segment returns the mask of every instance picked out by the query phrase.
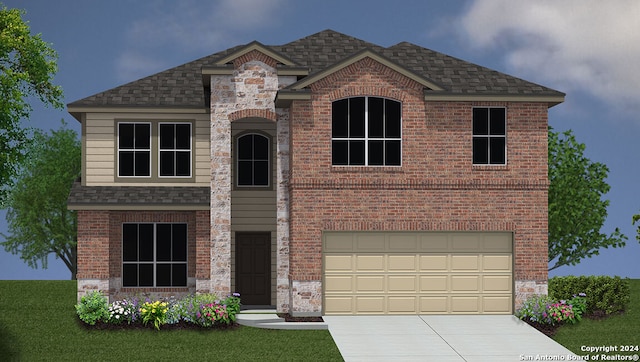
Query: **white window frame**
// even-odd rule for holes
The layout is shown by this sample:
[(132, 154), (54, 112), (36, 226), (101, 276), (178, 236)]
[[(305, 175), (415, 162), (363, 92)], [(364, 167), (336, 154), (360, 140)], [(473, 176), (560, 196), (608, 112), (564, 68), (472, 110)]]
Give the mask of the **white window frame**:
[[(403, 159), (403, 144), (402, 140), (403, 136), (403, 121), (402, 112), (403, 106), (402, 102), (391, 98), (374, 96), (356, 96), (333, 100), (332, 103), (346, 99), (365, 97), (365, 121), (364, 138), (355, 138), (336, 138), (332, 137), (330, 142), (337, 141), (364, 141), (365, 148), (364, 153), (365, 161), (364, 165), (336, 165), (332, 163), (332, 167), (402, 167)], [(393, 138), (389, 137), (387, 138), (369, 137), (369, 98), (379, 98), (396, 102), (400, 104), (400, 138)], [(400, 165), (369, 165), (369, 141), (400, 141)], [(350, 108), (350, 104), (347, 112), (349, 113)]]
[[(116, 138), (117, 146), (117, 177), (122, 178), (144, 178), (148, 179), (152, 177), (152, 153), (153, 131), (152, 122), (147, 122), (124, 121), (122, 122), (117, 122), (117, 140)], [(149, 125), (149, 149), (120, 149), (120, 124), (130, 124), (134, 125), (139, 124), (145, 124)], [(148, 176), (124, 176), (120, 175), (120, 154), (122, 150), (122, 152), (133, 151), (145, 151), (149, 153), (149, 169)], [(135, 163), (134, 165), (134, 171), (135, 169)]]
[[(158, 167), (157, 170), (159, 178), (167, 179), (168, 178), (174, 179), (178, 178), (182, 178), (187, 179), (192, 177), (193, 173), (193, 126), (191, 122), (158, 122), (157, 135), (158, 142), (157, 163)], [(177, 125), (178, 124), (188, 124), (190, 129), (189, 136), (189, 176), (162, 176), (160, 172), (161, 167), (160, 166), (161, 159), (159, 154), (163, 151), (182, 152), (187, 152), (183, 149), (176, 149), (174, 144), (174, 149), (161, 149), (161, 140), (160, 129), (163, 124)], [(174, 173), (175, 171), (175, 163), (174, 165)]]
[[(508, 163), (508, 149), (507, 145), (508, 139), (507, 137), (508, 133), (508, 120), (507, 107), (499, 106), (473, 106), (472, 109), (471, 130), (472, 136), (472, 163), (474, 167), (485, 167), (506, 166)], [(486, 109), (488, 110), (497, 108), (504, 109), (504, 123), (505, 135), (477, 135), (473, 134), (473, 109)], [(473, 138), (489, 138), (488, 149), (488, 161), (486, 164), (482, 163), (474, 163), (473, 160), (474, 157), (473, 152)], [(491, 163), (491, 138), (504, 138), (504, 163)], [(488, 124), (489, 130), (491, 121), (490, 116), (490, 110), (489, 113)]]
[[(188, 228), (188, 223), (184, 222), (123, 222), (121, 225), (121, 247), (122, 251), (121, 256), (121, 281), (123, 288), (183, 288), (188, 287), (189, 259), (188, 255), (189, 243), (188, 237), (189, 233)], [(172, 224), (170, 225), (178, 224), (185, 225), (186, 229), (186, 238), (187, 236), (186, 245), (187, 250), (186, 257), (186, 261), (182, 262), (166, 261), (156, 261), (157, 256), (156, 252), (157, 248), (157, 241), (156, 237), (157, 233), (157, 224)], [(124, 261), (124, 225), (128, 225), (153, 224), (153, 261)], [(157, 286), (157, 264), (184, 264), (186, 267), (186, 276), (185, 285), (181, 286)], [(153, 265), (153, 286), (139, 286), (139, 274), (138, 277), (138, 285), (134, 286), (124, 286), (124, 264), (133, 264), (138, 265), (142, 264)]]

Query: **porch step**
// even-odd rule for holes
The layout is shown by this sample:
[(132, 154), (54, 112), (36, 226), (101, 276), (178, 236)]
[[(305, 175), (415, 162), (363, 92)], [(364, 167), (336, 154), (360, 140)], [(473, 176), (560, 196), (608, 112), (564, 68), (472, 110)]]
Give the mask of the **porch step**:
[(285, 322), (285, 319), (278, 317), (275, 310), (246, 310), (240, 312), (237, 316), (236, 320), (238, 324), (252, 327), (268, 329), (295, 330), (325, 330), (329, 328), (326, 322)]

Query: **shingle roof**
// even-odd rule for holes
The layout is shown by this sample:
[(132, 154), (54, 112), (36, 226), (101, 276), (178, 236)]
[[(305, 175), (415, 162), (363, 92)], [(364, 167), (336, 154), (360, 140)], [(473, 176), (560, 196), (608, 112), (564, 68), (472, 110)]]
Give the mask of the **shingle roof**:
[[(298, 66), (309, 67), (309, 75), (319, 72), (360, 51), (367, 49), (380, 54), (422, 77), (430, 80), (444, 88), (444, 93), (455, 94), (492, 94), (554, 96), (565, 96), (561, 92), (502, 73), (406, 42), (402, 42), (387, 48), (331, 30), (325, 30), (283, 45), (266, 46), (296, 62)], [(237, 46), (158, 73), (88, 97), (71, 103), (67, 107), (82, 107), (109, 106), (126, 107), (130, 106), (202, 108), (206, 107), (205, 94), (202, 82), (202, 68), (216, 66), (216, 60), (220, 60), (245, 46)]]
[(165, 206), (171, 209), (181, 208), (186, 209), (198, 209), (203, 208), (208, 209), (210, 205), (210, 187), (192, 187), (134, 186), (82, 186), (79, 180), (73, 184), (68, 201), (68, 208), (80, 210), (98, 206), (102, 209), (115, 209), (130, 208), (136, 206), (143, 206), (149, 208), (161, 208)]

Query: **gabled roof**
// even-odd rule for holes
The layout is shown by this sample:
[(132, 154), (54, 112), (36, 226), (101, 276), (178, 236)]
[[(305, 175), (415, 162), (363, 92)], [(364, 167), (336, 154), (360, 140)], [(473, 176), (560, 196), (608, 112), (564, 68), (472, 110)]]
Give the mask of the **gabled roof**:
[(69, 111), (74, 114), (98, 107), (201, 109), (207, 109), (206, 75), (232, 71), (225, 64), (252, 50), (258, 50), (273, 58), (279, 63), (278, 72), (307, 76), (284, 92), (290, 94), (297, 91), (305, 93), (304, 87), (359, 57), (368, 56), (393, 67), (425, 85), (425, 99), (444, 100), (504, 97), (516, 100), (529, 99), (548, 103), (552, 106), (563, 101), (564, 93), (406, 42), (402, 42), (387, 48), (331, 30), (326, 30), (283, 45), (267, 46), (257, 42), (231, 48), (158, 73), (68, 104)]

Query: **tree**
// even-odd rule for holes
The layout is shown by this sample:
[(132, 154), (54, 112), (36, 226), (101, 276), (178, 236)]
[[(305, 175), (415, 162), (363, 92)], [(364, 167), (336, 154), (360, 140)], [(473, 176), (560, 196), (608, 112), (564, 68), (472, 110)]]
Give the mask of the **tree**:
[(609, 171), (605, 164), (593, 162), (584, 156), (585, 145), (576, 141), (571, 131), (556, 133), (550, 127), (548, 140), (549, 168), (549, 192), (548, 196), (549, 210), (549, 262), (556, 260), (555, 264), (548, 270), (552, 270), (564, 265), (576, 265), (584, 258), (599, 254), (600, 248), (617, 247), (623, 247), (627, 238), (616, 228), (614, 232), (609, 235), (600, 232), (607, 215), (608, 200), (603, 200), (603, 196), (610, 190), (610, 186), (605, 182)]
[[(635, 225), (637, 221), (638, 223), (640, 220), (640, 214), (635, 214), (637, 215), (633, 215), (632, 220), (632, 225)], [(640, 223), (639, 223), (637, 231), (636, 239), (640, 242)]]
[(67, 209), (67, 200), (72, 184), (81, 173), (81, 148), (76, 132), (65, 128), (65, 122), (59, 130), (47, 134), (41, 131), (35, 131), (33, 140), (26, 150), (26, 160), (19, 169), (15, 185), (9, 193), (7, 199), (8, 210), (6, 215), (10, 236), (2, 235), (6, 240), (1, 243), (7, 251), (18, 255), (33, 268), (37, 268), (40, 262), (46, 270), (48, 254), (53, 254), (64, 262), (71, 272), (71, 278), (76, 279), (77, 263), (76, 245), (77, 237), (77, 213)]
[(29, 142), (29, 130), (20, 127), (20, 120), (29, 117), (32, 108), (28, 102), (30, 97), (36, 97), (46, 105), (62, 108), (62, 91), (60, 87), (52, 84), (53, 75), (57, 72), (57, 55), (50, 45), (43, 41), (40, 34), (32, 35), (28, 23), (21, 18), (25, 11), (17, 9), (8, 9), (0, 3), (0, 161), (0, 201), (4, 200), (13, 182), (19, 165), (24, 159), (24, 152)]

